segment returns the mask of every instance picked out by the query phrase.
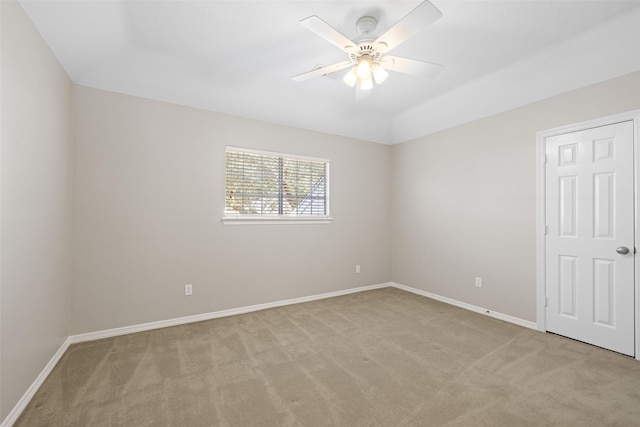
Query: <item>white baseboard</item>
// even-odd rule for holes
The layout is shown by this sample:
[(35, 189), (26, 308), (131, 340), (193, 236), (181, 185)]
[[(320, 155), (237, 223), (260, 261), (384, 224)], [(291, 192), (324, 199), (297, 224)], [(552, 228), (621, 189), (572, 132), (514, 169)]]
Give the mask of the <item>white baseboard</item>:
[(48, 363), (2, 423), (0, 427), (11, 427), (16, 421), (67, 349), (71, 344), (128, 334), (173, 326), (230, 316), (282, 306), (335, 297), (349, 294), (392, 286), (391, 282), (320, 294), (249, 306), (171, 319), (88, 333), (69, 336)]
[(53, 356), (24, 394), (4, 420), (0, 425), (0, 427), (11, 427), (17, 420), (30, 401), (61, 358), (71, 343), (70, 338), (67, 338)]
[(133, 333), (174, 326), (224, 317), (242, 314), (276, 307), (289, 305), (345, 295), (370, 290), (383, 288), (392, 286), (391, 282), (379, 284), (308, 296), (267, 303), (225, 310), (194, 315), (158, 321), (106, 330), (75, 335), (69, 337), (71, 343), (78, 343)]
[(527, 328), (535, 330), (539, 330), (536, 323), (508, 315), (497, 312), (470, 304), (459, 301), (422, 290), (399, 284), (391, 282), (390, 285), (396, 288), (423, 296), (461, 308), (478, 313)]
[(95, 340), (151, 330), (225, 317), (242, 314), (277, 307), (307, 302), (329, 298), (360, 292), (388, 287), (393, 287), (443, 302), (472, 311), (483, 314), (525, 327), (537, 330), (537, 325), (532, 322), (496, 312), (421, 290), (392, 282), (385, 283), (302, 297), (243, 307), (176, 318), (128, 326), (69, 336), (70, 344)]
[(237, 308), (141, 324), (69, 336), (61, 346), (2, 423), (0, 427), (11, 427), (15, 422), (67, 349), (70, 344), (95, 340), (179, 325), (247, 313), (276, 307), (302, 303), (387, 287), (393, 287), (475, 312), (483, 314), (527, 328), (537, 330), (536, 323), (489, 310), (418, 289), (392, 282), (379, 284), (308, 296)]

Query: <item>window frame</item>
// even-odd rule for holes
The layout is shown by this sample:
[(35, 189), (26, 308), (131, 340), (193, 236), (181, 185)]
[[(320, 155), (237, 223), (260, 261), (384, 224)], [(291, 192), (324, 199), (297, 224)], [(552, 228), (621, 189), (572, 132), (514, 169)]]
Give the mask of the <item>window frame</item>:
[[(224, 187), (224, 210), (221, 222), (225, 225), (248, 225), (271, 224), (326, 224), (330, 223), (334, 220), (330, 215), (330, 163), (329, 159), (263, 150), (237, 146), (225, 145), (224, 159), (225, 163), (224, 168), (225, 172)], [(325, 215), (307, 215), (303, 216), (279, 215), (231, 215), (226, 212), (227, 183), (226, 168), (227, 151), (233, 151), (252, 154), (270, 156), (288, 159), (321, 162), (325, 164)]]

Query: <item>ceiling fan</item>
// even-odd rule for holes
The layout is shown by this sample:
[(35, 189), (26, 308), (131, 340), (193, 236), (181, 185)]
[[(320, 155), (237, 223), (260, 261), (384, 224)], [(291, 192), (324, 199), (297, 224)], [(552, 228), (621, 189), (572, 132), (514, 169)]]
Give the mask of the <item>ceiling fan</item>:
[(362, 97), (364, 91), (370, 91), (373, 87), (374, 80), (379, 85), (389, 76), (386, 70), (433, 78), (443, 69), (442, 65), (395, 56), (387, 55), (387, 53), (441, 17), (442, 13), (428, 0), (424, 0), (415, 8), (378, 38), (372, 38), (377, 25), (377, 20), (370, 16), (364, 16), (357, 20), (356, 28), (361, 37), (356, 41), (352, 41), (317, 16), (311, 16), (300, 21), (302, 25), (342, 50), (347, 54), (348, 60), (324, 67), (320, 66), (310, 71), (292, 77), (293, 81), (300, 82), (351, 68), (344, 76), (343, 81), (348, 85), (356, 88), (356, 98)]

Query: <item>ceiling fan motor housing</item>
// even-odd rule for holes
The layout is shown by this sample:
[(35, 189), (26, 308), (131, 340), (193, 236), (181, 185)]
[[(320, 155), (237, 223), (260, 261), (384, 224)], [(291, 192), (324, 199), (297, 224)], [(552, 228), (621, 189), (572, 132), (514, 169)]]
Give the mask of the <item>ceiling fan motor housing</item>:
[(382, 53), (375, 49), (372, 43), (374, 40), (366, 40), (368, 41), (363, 41), (358, 44), (358, 49), (349, 53), (348, 55), (352, 62), (357, 62), (360, 57), (364, 55), (367, 55), (371, 57), (374, 62), (380, 59), (382, 55)]

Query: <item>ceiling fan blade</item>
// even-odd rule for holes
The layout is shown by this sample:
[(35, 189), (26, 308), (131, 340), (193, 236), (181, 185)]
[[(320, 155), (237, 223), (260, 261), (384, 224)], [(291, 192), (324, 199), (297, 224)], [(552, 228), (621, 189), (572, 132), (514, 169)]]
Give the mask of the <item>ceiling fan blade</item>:
[(300, 21), (301, 24), (310, 30), (331, 43), (340, 49), (348, 53), (357, 49), (356, 45), (349, 39), (341, 33), (336, 30), (320, 18), (314, 15)]
[(292, 80), (299, 82), (305, 81), (313, 78), (322, 76), (345, 69), (354, 64), (350, 61), (344, 61), (329, 66), (317, 68), (308, 72), (297, 75), (293, 77), (292, 76)]
[(425, 0), (406, 15), (398, 22), (377, 39), (374, 43), (383, 52), (389, 51), (416, 34), (429, 25), (437, 20), (442, 16), (442, 12), (435, 7), (430, 1)]
[(403, 73), (434, 78), (441, 72), (444, 67), (443, 65), (394, 56), (384, 56), (379, 63), (384, 69)]

